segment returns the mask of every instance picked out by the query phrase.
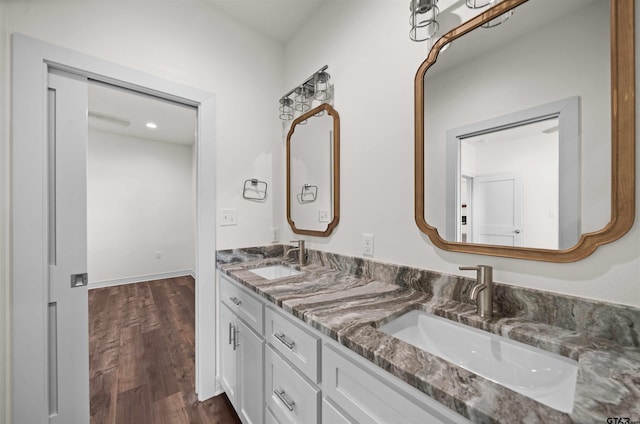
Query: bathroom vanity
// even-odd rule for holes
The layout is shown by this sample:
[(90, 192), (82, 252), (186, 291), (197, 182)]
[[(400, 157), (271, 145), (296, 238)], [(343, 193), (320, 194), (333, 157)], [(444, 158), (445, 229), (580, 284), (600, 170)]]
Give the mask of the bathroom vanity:
[[(637, 338), (640, 310), (615, 305), (595, 304), (575, 298), (551, 299), (540, 293), (505, 294), (505, 287), (496, 284), (496, 315), (491, 320), (477, 316), (475, 306), (465, 301), (473, 281), (459, 277), (422, 278), (419, 270), (310, 251), (310, 263), (302, 267), (282, 259), (282, 250), (272, 256), (228, 250), (218, 254), (219, 281), (221, 384), (244, 423), (471, 423), (555, 422), (566, 423), (603, 423), (610, 417), (629, 417), (631, 421), (640, 419), (640, 388), (636, 382), (640, 371), (640, 351)], [(569, 366), (564, 376), (542, 375), (554, 366), (523, 369), (524, 380), (516, 380), (515, 386), (494, 382), (511, 376), (482, 376), (482, 370), (473, 372), (460, 360), (422, 349), (390, 327), (403, 326), (407, 312), (425, 314), (485, 337), (494, 355), (518, 358), (525, 364), (524, 354), (511, 355), (503, 343), (519, 342)], [(517, 312), (511, 300), (518, 298), (533, 301), (536, 295), (557, 309), (556, 318), (563, 321), (563, 309), (574, 308), (568, 314), (588, 313), (607, 324), (591, 322), (592, 330), (580, 328), (568, 329), (565, 321), (553, 325), (535, 320), (533, 313)], [(473, 336), (463, 334), (453, 339), (455, 352), (474, 343)], [(515, 387), (524, 381), (529, 387), (529, 391)], [(540, 311), (551, 306), (538, 304)], [(537, 393), (548, 389), (547, 395)]]

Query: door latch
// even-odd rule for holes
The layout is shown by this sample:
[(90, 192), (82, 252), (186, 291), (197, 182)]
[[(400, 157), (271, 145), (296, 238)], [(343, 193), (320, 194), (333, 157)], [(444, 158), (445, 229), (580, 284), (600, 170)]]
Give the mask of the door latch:
[(88, 274), (86, 273), (83, 273), (79, 274), (72, 274), (71, 277), (71, 288), (86, 286), (88, 285)]

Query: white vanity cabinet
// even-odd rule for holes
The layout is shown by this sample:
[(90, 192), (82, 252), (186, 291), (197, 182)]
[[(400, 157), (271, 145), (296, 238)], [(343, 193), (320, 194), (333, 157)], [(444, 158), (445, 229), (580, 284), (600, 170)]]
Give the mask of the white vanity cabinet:
[[(263, 314), (264, 306), (261, 300), (237, 286), (225, 278), (220, 278), (220, 291), (221, 295), (219, 331), (220, 355), (220, 382), (236, 411), (244, 424), (264, 424), (264, 388), (263, 384), (264, 366), (264, 349), (265, 343), (262, 333)], [(249, 322), (244, 321), (247, 317)]]
[(466, 424), (470, 421), (375, 365), (298, 319), (242, 287), (220, 273), (220, 300), (221, 301), (219, 333), (221, 372), (221, 383), (243, 423), (290, 424), (388, 424), (425, 423)]

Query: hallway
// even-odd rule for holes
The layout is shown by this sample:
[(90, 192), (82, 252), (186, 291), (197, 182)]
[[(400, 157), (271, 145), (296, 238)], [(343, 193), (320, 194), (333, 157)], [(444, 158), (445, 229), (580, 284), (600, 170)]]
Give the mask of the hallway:
[(203, 424), (234, 424), (240, 422), (225, 395), (218, 396), (202, 403), (198, 402), (194, 389), (194, 361), (195, 283), (192, 277), (180, 277), (168, 279), (89, 290), (90, 376), (91, 424), (146, 424), (178, 424), (182, 423)]

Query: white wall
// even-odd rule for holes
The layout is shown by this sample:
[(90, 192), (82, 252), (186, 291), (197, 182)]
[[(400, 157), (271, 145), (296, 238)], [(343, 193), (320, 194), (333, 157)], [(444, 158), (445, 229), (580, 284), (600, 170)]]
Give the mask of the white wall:
[[(335, 83), (335, 107), (341, 117), (341, 219), (332, 236), (326, 239), (307, 237), (311, 248), (362, 257), (362, 233), (375, 234), (375, 259), (459, 275), (468, 275), (458, 270), (458, 266), (482, 263), (493, 266), (495, 280), (504, 283), (629, 305), (640, 306), (638, 279), (640, 272), (640, 230), (637, 225), (620, 240), (600, 248), (589, 257), (576, 263), (558, 264), (448, 252), (435, 248), (414, 223), (414, 184), (413, 81), (416, 71), (427, 55), (427, 45), (412, 43), (408, 37), (408, 12), (405, 2), (351, 0), (347, 1), (329, 1), (321, 6), (315, 15), (285, 48), (286, 84), (292, 86), (326, 62)], [(640, 207), (636, 207), (636, 224), (639, 220)]]
[(283, 93), (283, 49), (282, 45), (246, 28), (220, 13), (205, 1), (193, 0), (88, 2), (82, 1), (49, 2), (51, 1), (0, 2), (0, 124), (0, 262), (0, 300), (2, 304), (0, 333), (0, 422), (9, 422), (8, 415), (10, 379), (3, 373), (10, 368), (6, 355), (10, 350), (10, 322), (3, 317), (10, 314), (8, 269), (9, 187), (9, 104), (10, 70), (8, 33), (17, 32), (203, 90), (216, 95), (217, 187), (217, 208), (236, 208), (238, 212), (238, 227), (217, 227), (217, 249), (268, 244), (271, 240), (270, 228), (273, 224), (273, 202), (283, 202), (282, 193), (271, 192), (264, 203), (242, 200), (242, 186), (245, 179), (255, 177), (274, 185), (274, 168), (278, 179), (284, 167), (281, 155), (282, 147), (278, 135), (281, 129), (277, 116), (277, 100)]
[(10, 185), (9, 150), (8, 142), (10, 133), (7, 114), (9, 107), (8, 87), (10, 79), (6, 67), (9, 61), (9, 54), (7, 33), (6, 29), (8, 25), (4, 4), (0, 2), (0, 67), (2, 78), (0, 82), (0, 422), (10, 423), (10, 377), (10, 354), (11, 348), (9, 342), (11, 324), (10, 315), (10, 296), (8, 260), (9, 242), (9, 189)]
[(217, 110), (218, 208), (238, 208), (238, 227), (218, 227), (217, 249), (270, 243), (270, 229), (273, 223), (271, 195), (264, 204), (242, 200), (243, 180), (253, 177), (272, 182), (273, 155), (278, 146), (279, 123), (277, 117), (277, 100), (282, 93), (283, 50), (281, 45), (242, 26), (216, 10), (205, 1), (169, 1), (159, 2), (144, 1), (103, 3), (97, 2), (19, 2), (6, 5), (9, 32), (18, 32), (210, 92), (216, 95)]
[(136, 138), (96, 131), (89, 131), (87, 198), (88, 236), (88, 264), (89, 284), (129, 281), (141, 281), (167, 274), (187, 274), (195, 272), (194, 202), (193, 159), (193, 146)]

